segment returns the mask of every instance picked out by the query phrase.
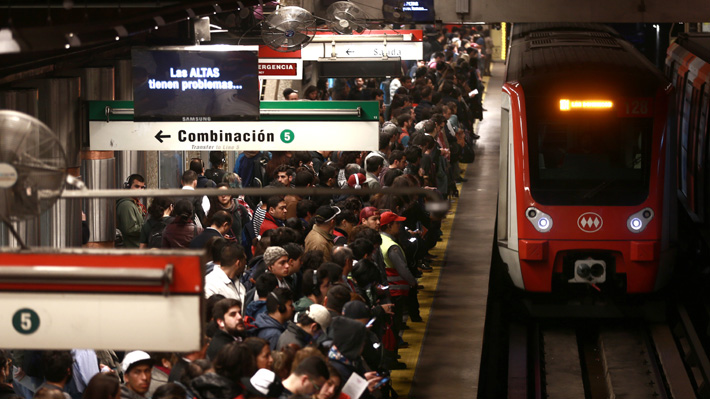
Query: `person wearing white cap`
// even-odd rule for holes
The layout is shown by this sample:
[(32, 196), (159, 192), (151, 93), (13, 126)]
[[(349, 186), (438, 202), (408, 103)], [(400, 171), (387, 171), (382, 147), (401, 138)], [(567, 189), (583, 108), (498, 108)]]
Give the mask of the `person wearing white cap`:
[(245, 388), (248, 395), (244, 396), (257, 397), (278, 398), (283, 391), (283, 386), (277, 375), (272, 370), (261, 368), (251, 378), (243, 377), (241, 380), (242, 384)]
[(152, 361), (150, 355), (143, 351), (133, 351), (126, 354), (122, 363), (122, 367), (124, 374), (124, 384), (121, 388), (121, 399), (145, 399), (145, 394), (148, 392), (151, 380)]
[(276, 349), (280, 350), (292, 343), (302, 348), (313, 342), (322, 333), (326, 331), (331, 321), (331, 317), (327, 309), (321, 305), (317, 304), (312, 304), (307, 310), (298, 315), (297, 320), (297, 324), (289, 320), (287, 323), (286, 329), (279, 338)]

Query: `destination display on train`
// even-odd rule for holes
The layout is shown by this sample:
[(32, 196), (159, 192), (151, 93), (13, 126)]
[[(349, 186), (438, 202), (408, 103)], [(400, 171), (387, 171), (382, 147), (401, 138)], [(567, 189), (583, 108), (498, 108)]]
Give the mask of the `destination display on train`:
[(573, 111), (586, 111), (611, 110), (616, 109), (617, 116), (621, 118), (644, 118), (653, 116), (653, 98), (622, 98), (615, 101), (607, 99), (559, 99), (559, 109), (564, 112)]
[(200, 121), (253, 119), (259, 115), (259, 85), (258, 48), (254, 46), (195, 46), (185, 47), (136, 48), (132, 50), (134, 102), (134, 121)]

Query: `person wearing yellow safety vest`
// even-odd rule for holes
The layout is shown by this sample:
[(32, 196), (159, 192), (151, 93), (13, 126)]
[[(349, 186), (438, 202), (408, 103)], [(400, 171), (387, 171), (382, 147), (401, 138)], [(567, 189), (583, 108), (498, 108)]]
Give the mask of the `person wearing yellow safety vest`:
[[(416, 287), (417, 283), (416, 279), (408, 269), (405, 254), (401, 247), (396, 241), (401, 228), (401, 222), (407, 219), (389, 211), (380, 214), (380, 232), (382, 239), (382, 243), (380, 247), (384, 260), (387, 279), (389, 286), (389, 291), (394, 303), (394, 313), (392, 329), (394, 334), (398, 337), (403, 328), (403, 314), (410, 288)], [(402, 363), (396, 362), (396, 356), (395, 356), (389, 369), (398, 369), (407, 367)], [(396, 355), (397, 351), (404, 341), (397, 340), (397, 347), (394, 354)]]

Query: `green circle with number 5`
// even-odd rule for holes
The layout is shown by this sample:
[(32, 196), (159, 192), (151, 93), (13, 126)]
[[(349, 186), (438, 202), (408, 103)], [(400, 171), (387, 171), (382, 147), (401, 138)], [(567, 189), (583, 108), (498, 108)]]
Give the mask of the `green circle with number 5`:
[(33, 309), (24, 308), (15, 312), (12, 319), (13, 326), (15, 330), (22, 334), (31, 334), (37, 331), (39, 327), (40, 323), (39, 316)]
[(295, 136), (293, 131), (289, 129), (288, 129), (281, 131), (280, 139), (281, 137), (282, 142), (286, 143), (290, 143), (294, 140)]

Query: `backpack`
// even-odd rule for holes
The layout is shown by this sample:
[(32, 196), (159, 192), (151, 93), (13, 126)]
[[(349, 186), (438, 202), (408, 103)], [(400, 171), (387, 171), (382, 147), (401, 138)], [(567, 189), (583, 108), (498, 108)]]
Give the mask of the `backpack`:
[(265, 154), (261, 153), (256, 156), (252, 158), (253, 166), (253, 171), (252, 180), (250, 186), (260, 188), (266, 185), (266, 165), (269, 160)]
[(148, 248), (161, 248), (162, 244), (163, 234), (166, 227), (167, 227), (168, 221), (160, 220), (151, 227), (148, 237)]
[(199, 221), (201, 227), (205, 227), (206, 217), (206, 215), (202, 206), (203, 198), (202, 196), (195, 196), (197, 197), (193, 197), (192, 201), (193, 205), (194, 213), (196, 217)]

